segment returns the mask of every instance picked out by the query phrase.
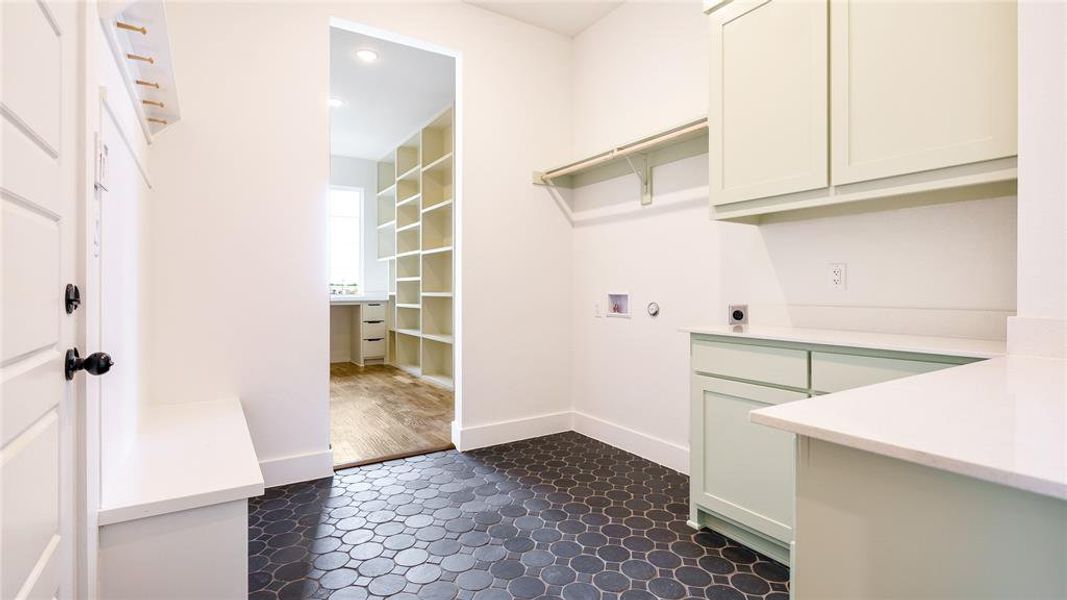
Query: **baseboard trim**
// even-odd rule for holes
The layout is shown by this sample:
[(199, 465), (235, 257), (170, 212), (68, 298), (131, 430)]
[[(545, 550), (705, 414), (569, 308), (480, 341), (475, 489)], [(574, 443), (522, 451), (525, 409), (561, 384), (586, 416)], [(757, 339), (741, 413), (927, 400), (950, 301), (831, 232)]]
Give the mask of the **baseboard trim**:
[(467, 427), (453, 428), (453, 442), (461, 452), (489, 446), (568, 431), (572, 430), (572, 411), (563, 411), (524, 418)]
[(333, 462), (332, 451), (327, 450), (259, 461), (260, 467), (264, 479), (265, 487), (272, 487), (333, 476)]
[(685, 474), (689, 472), (689, 452), (688, 448), (667, 441), (579, 411), (573, 411), (574, 431), (634, 454), (641, 457)]
[(1017, 316), (1008, 318), (1008, 354), (1016, 354), (1060, 358), (1067, 358), (1067, 320), (1053, 319), (1031, 318)]

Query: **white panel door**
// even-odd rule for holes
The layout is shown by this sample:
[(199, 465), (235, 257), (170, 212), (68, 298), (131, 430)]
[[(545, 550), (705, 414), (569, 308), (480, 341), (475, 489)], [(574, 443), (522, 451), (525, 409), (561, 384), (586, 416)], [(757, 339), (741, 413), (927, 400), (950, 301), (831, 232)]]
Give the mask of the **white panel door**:
[(830, 6), (831, 120), (833, 134), (832, 183), (838, 185), (1016, 155), (1017, 50), (1016, 3), (1000, 0), (977, 1), (889, 2), (834, 0)]
[(825, 1), (775, 0), (736, 0), (711, 15), (711, 71), (709, 109), (710, 198), (712, 206), (827, 187), (828, 181), (827, 80), (827, 7)]
[(0, 598), (74, 598), (74, 498), (74, 387), (64, 379), (65, 350), (73, 345), (76, 315), (65, 314), (63, 288), (75, 279), (75, 231), (78, 190), (77, 167), (80, 157), (76, 135), (76, 93), (78, 88), (77, 25), (78, 7), (75, 3), (42, 1), (0, 2), (0, 162), (0, 260), (2, 267), (0, 287), (0, 521)]

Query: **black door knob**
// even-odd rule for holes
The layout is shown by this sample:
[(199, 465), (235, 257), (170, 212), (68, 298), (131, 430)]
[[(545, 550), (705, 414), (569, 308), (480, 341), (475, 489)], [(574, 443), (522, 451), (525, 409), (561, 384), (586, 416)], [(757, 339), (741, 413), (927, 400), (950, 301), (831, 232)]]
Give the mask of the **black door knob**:
[(90, 374), (98, 376), (107, 373), (114, 364), (114, 362), (108, 353), (101, 352), (96, 352), (84, 358), (80, 358), (77, 348), (71, 348), (66, 352), (65, 376), (68, 381), (73, 379), (75, 373), (80, 370), (84, 370)]

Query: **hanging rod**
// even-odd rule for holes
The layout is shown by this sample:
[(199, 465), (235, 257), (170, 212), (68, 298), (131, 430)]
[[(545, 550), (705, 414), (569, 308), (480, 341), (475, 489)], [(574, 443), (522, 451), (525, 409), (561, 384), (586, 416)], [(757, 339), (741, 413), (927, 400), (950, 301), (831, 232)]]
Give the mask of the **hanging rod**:
[(707, 130), (708, 124), (707, 118), (703, 118), (671, 129), (612, 149), (585, 159), (546, 171), (535, 175), (535, 183), (550, 184), (552, 180), (581, 171), (586, 170), (616, 160), (625, 158), (666, 145), (672, 142)]

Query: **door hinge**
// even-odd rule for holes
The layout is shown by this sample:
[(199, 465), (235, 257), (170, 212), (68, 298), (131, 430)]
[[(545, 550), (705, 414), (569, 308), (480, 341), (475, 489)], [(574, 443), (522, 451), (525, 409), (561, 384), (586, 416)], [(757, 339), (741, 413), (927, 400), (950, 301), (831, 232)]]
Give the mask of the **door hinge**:
[(97, 132), (96, 137), (96, 144), (95, 179), (94, 184), (97, 190), (108, 190), (109, 150), (107, 144), (103, 142), (101, 134)]

